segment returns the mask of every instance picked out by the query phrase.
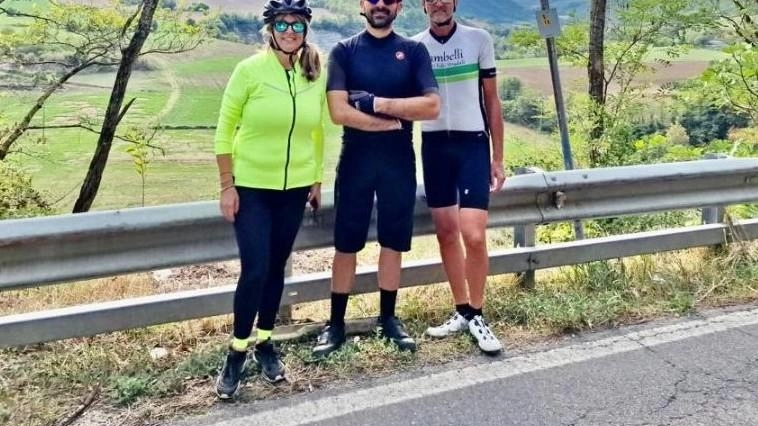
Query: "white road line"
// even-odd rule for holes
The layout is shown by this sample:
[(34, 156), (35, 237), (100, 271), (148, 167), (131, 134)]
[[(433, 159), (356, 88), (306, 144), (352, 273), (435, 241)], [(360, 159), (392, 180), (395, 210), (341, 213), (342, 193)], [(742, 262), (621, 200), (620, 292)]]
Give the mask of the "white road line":
[(594, 359), (674, 342), (758, 323), (758, 309), (737, 312), (700, 320), (696, 320), (634, 332), (604, 339), (506, 359), (501, 361), (473, 366), (360, 390), (314, 400), (232, 419), (228, 418), (213, 424), (219, 426), (244, 426), (255, 425), (278, 426), (295, 426), (324, 420), (356, 412), (429, 396), (527, 373)]

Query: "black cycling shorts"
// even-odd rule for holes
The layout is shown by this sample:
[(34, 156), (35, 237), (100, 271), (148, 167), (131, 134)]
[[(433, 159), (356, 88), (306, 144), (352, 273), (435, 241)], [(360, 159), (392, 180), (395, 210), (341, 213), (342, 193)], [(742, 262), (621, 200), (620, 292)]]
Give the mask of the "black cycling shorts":
[(427, 203), (430, 208), (437, 208), (453, 206), (457, 204), (462, 208), (471, 208), (487, 210), (489, 205), (490, 179), (491, 179), (489, 137), (486, 132), (436, 131), (422, 133), (422, 156), (424, 183)]
[(416, 193), (415, 160), (412, 144), (405, 140), (393, 140), (389, 137), (375, 140), (345, 141), (343, 145), (338, 165), (335, 186), (335, 202), (336, 214), (334, 236), (336, 250), (346, 253), (356, 253), (365, 247), (374, 201), (376, 195), (378, 240), (381, 246), (401, 252), (410, 251), (413, 228), (413, 218)]

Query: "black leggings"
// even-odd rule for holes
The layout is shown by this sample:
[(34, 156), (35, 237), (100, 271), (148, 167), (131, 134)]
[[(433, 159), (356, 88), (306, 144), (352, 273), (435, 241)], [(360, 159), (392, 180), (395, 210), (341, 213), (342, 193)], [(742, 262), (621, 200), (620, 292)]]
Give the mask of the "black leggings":
[(306, 202), (310, 187), (306, 187), (287, 190), (273, 190), (236, 187), (239, 194), (239, 210), (235, 218), (234, 226), (241, 262), (241, 271), (234, 299), (234, 338), (244, 339), (250, 336), (256, 313), (258, 316), (258, 328), (272, 331), (283, 291), (285, 267), (302, 220)]

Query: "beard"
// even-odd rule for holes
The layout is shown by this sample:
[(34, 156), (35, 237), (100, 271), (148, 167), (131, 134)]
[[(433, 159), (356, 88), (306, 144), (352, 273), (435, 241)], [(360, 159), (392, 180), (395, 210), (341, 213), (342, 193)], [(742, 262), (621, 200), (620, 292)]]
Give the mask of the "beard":
[[(392, 13), (389, 9), (383, 8), (377, 8), (364, 15), (367, 21), (372, 28), (379, 29), (384, 29), (390, 27), (395, 19), (396, 19), (397, 15)], [(382, 11), (386, 16), (382, 18), (376, 18), (375, 14)]]

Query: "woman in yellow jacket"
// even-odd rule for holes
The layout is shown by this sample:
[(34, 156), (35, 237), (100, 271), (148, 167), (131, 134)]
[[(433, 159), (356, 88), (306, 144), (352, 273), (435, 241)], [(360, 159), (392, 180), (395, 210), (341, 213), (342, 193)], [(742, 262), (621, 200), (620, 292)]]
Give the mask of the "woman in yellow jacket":
[(220, 177), (220, 208), (225, 219), (233, 223), (241, 261), (241, 271), (234, 298), (234, 334), (224, 365), (216, 383), (216, 394), (223, 399), (234, 398), (246, 366), (248, 344), (254, 320), (257, 314), (257, 340), (253, 352), (253, 359), (259, 366), (265, 379), (274, 382), (284, 379), (284, 367), (270, 340), (283, 289), (285, 266), (302, 220), (307, 201), (316, 209), (320, 201), (323, 157), (323, 124), (325, 117), (325, 85), (317, 50), (306, 39), (312, 14), (306, 0), (269, 0), (263, 11), (265, 32), (269, 37), (269, 47), (239, 63), (230, 78), (223, 96), (215, 139), (215, 149)]

